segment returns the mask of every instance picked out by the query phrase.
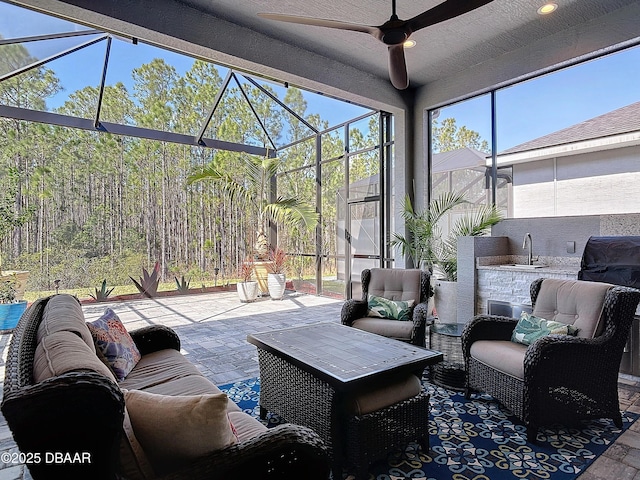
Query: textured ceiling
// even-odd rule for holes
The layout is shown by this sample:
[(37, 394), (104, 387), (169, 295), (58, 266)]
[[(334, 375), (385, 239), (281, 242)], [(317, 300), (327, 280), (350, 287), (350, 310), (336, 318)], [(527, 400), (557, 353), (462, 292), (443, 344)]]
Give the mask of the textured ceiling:
[[(537, 14), (537, 8), (545, 2), (541, 0), (495, 0), (489, 4), (454, 19), (415, 32), (411, 38), (417, 42), (416, 47), (406, 50), (407, 65), (412, 88), (448, 77), (475, 65), (527, 46), (541, 39), (558, 34), (564, 29), (591, 22), (597, 22), (598, 18), (630, 4), (638, 3), (637, 0), (556, 0), (560, 8), (551, 15), (543, 16)], [(371, 25), (380, 25), (390, 18), (391, 12), (391, 0), (316, 0), (303, 2), (291, 0), (180, 0), (183, 4), (211, 15), (346, 64), (381, 77), (387, 77), (387, 57), (386, 46), (367, 34), (271, 21), (258, 17), (256, 13), (263, 12), (315, 17)], [(440, 0), (397, 0), (397, 14), (402, 19), (410, 18), (440, 3)]]

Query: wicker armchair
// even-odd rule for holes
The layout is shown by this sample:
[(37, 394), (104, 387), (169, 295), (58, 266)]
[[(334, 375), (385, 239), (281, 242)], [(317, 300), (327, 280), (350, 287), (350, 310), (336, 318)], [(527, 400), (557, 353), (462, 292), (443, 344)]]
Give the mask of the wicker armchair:
[[(341, 313), (341, 320), (343, 324), (424, 347), (426, 343), (425, 339), (428, 316), (427, 302), (429, 297), (430, 287), (430, 276), (428, 272), (416, 269), (387, 269), (376, 268), (363, 270), (361, 275), (362, 283), (362, 300), (353, 299), (345, 301)], [(411, 316), (412, 321), (399, 321), (367, 316), (368, 312), (368, 304), (367, 300), (369, 294), (396, 301), (415, 300)]]
[(538, 429), (542, 425), (573, 424), (583, 419), (598, 418), (611, 418), (618, 427), (622, 426), (617, 387), (618, 371), (636, 308), (640, 299), (640, 290), (601, 283), (572, 280), (537, 279), (530, 286), (533, 315), (579, 327), (577, 336), (551, 335), (540, 338), (528, 346), (509, 341), (518, 319), (485, 315), (477, 316), (466, 325), (462, 338), (463, 351), (467, 373), (466, 394), (468, 399), (472, 391), (486, 392), (507, 407), (527, 426), (527, 440), (535, 443)]

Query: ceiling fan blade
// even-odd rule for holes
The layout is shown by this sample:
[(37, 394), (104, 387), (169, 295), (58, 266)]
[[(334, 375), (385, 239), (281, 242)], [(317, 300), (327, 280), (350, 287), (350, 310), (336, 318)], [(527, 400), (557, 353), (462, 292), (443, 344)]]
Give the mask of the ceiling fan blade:
[(284, 22), (307, 25), (316, 26), (367, 33), (376, 36), (379, 31), (378, 27), (372, 26), (362, 25), (332, 20), (298, 16), (264, 13), (257, 13), (262, 18)]
[(407, 20), (407, 25), (412, 32), (450, 19), (466, 13), (492, 2), (494, 0), (446, 0), (435, 7)]
[(389, 74), (391, 82), (395, 88), (402, 90), (406, 89), (409, 83), (403, 44), (393, 45), (388, 47), (389, 59)]

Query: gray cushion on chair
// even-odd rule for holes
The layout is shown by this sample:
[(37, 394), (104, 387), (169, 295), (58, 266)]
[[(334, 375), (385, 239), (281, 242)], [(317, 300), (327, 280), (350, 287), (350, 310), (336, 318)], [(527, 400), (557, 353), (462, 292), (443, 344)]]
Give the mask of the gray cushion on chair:
[(528, 346), (510, 341), (478, 340), (471, 345), (470, 353), (473, 358), (501, 372), (519, 379), (524, 379), (524, 355)]
[(601, 320), (605, 296), (612, 285), (604, 283), (571, 280), (545, 279), (542, 283), (536, 302), (533, 315), (542, 318), (572, 325), (578, 328), (577, 336), (584, 338), (593, 338), (601, 333), (603, 325)]
[(381, 269), (375, 268), (371, 270), (371, 278), (368, 289), (369, 294), (396, 301), (401, 300), (405, 301), (414, 300), (415, 304), (420, 303), (421, 285), (421, 272), (417, 269), (413, 270), (399, 269)]

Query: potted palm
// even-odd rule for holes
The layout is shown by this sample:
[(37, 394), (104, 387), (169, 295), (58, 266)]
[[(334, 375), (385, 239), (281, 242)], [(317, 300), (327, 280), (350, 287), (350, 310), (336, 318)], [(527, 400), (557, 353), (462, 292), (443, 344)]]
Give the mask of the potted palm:
[(270, 262), (269, 266), (268, 281), (268, 289), (271, 299), (278, 300), (282, 298), (284, 294), (286, 283), (286, 275), (284, 269), (287, 258), (287, 254), (280, 247), (276, 247), (270, 250), (269, 258)]
[(430, 202), (429, 207), (424, 211), (415, 211), (408, 196), (403, 203), (403, 216), (408, 234), (407, 236), (395, 233), (391, 244), (400, 250), (401, 254), (411, 258), (415, 267), (429, 270), (433, 276), (435, 310), (441, 323), (457, 323), (457, 238), (463, 236), (480, 236), (485, 234), (490, 227), (502, 220), (502, 216), (494, 205), (484, 205), (458, 218), (447, 235), (443, 234), (440, 224), (442, 219), (457, 206), (468, 203), (463, 193), (446, 192)]
[(254, 235), (253, 246), (257, 260), (266, 260), (269, 253), (269, 244), (266, 233), (270, 224), (296, 226), (307, 229), (314, 228), (318, 220), (318, 215), (314, 207), (295, 197), (285, 197), (272, 195), (271, 183), (276, 177), (281, 165), (281, 160), (277, 157), (270, 157), (268, 151), (266, 156), (257, 161), (253, 156), (244, 153), (240, 154), (241, 169), (235, 171), (219, 163), (215, 160), (201, 171), (190, 175), (187, 179), (188, 184), (205, 181), (212, 182), (221, 188), (222, 193), (235, 203), (241, 203), (247, 210), (251, 219), (257, 219)]
[(253, 270), (253, 260), (250, 255), (239, 267), (239, 272), (240, 280), (237, 284), (237, 291), (240, 301), (244, 303), (255, 301), (258, 295), (258, 281), (252, 280)]
[(23, 312), (25, 311), (27, 304), (27, 300), (17, 300), (17, 280), (8, 275), (0, 280), (0, 331), (12, 329), (16, 326)]

